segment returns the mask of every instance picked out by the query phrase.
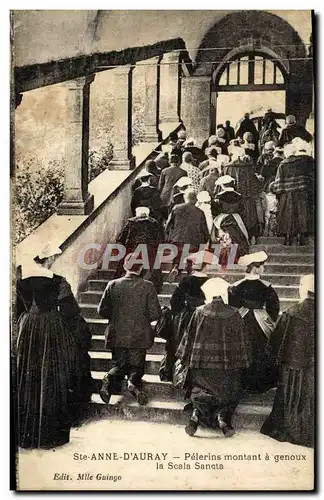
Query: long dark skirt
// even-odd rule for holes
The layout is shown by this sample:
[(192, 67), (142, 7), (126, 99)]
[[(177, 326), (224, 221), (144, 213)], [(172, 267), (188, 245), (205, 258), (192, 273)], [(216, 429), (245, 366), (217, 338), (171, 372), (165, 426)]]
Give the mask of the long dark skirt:
[(268, 418), (264, 423), (260, 432), (282, 442), (287, 441), (291, 443), (314, 448), (315, 405), (314, 398), (315, 394), (314, 383), (314, 367), (303, 370), (297, 370), (286, 368), (282, 369), (272, 411)]
[(48, 448), (68, 443), (71, 423), (71, 402), (70, 397), (76, 385), (77, 349), (73, 335), (57, 311), (38, 313), (25, 313), (19, 318), (18, 325), (19, 330), (17, 348), (17, 381), (18, 445), (25, 448)]
[(252, 393), (263, 393), (276, 386), (278, 374), (276, 367), (269, 363), (265, 353), (265, 349), (268, 339), (256, 320), (253, 312), (251, 309), (244, 318), (245, 325), (249, 333), (252, 350), (252, 362), (249, 368), (244, 371), (243, 382), (243, 386), (246, 391)]
[(278, 227), (278, 232), (281, 234), (287, 234), (294, 236), (300, 233), (305, 233), (309, 230), (308, 215), (308, 208), (309, 210), (307, 195), (306, 191), (299, 191), (295, 192), (291, 192), (280, 194), (279, 200), (277, 217)]
[(242, 390), (242, 370), (227, 370), (229, 371), (206, 369), (191, 369), (191, 381), (192, 385), (191, 400), (193, 408), (197, 409), (200, 417), (200, 422), (209, 427), (217, 427), (219, 416), (230, 424), (233, 413), (237, 407)]
[(231, 238), (232, 242), (238, 245), (235, 260), (235, 264), (240, 257), (249, 253), (249, 244), (246, 238), (233, 216), (234, 215), (230, 215), (224, 219), (224, 220), (221, 224), (221, 228), (223, 231), (228, 233)]
[(159, 373), (160, 379), (164, 381), (173, 381), (173, 372), (174, 366), (176, 359), (176, 352), (181, 340), (185, 330), (189, 323), (195, 309), (190, 306), (186, 306), (183, 310), (174, 316), (173, 320), (172, 337), (167, 340), (165, 347), (166, 352), (161, 362)]
[(257, 203), (255, 198), (251, 197), (242, 198), (243, 211), (240, 214), (245, 225), (250, 238), (254, 236), (257, 237), (259, 234), (259, 223), (257, 211)]

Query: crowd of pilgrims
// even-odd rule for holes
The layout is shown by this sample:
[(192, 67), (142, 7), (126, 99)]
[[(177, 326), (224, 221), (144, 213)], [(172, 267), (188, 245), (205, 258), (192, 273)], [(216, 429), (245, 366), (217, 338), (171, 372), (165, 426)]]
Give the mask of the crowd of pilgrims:
[[(123, 392), (123, 380), (127, 377), (127, 389), (141, 406), (148, 403), (148, 395), (142, 382), (147, 350), (152, 347), (155, 335), (165, 339), (165, 353), (158, 373), (162, 381), (171, 381), (182, 394), (190, 414), (185, 430), (190, 435), (194, 435), (199, 425), (221, 428), (227, 438), (234, 434), (232, 416), (241, 399), (251, 393), (262, 393), (277, 387), (272, 411), (260, 431), (278, 440), (314, 447), (314, 275), (303, 276), (300, 283), (300, 301), (281, 313), (279, 299), (273, 286), (261, 276), (268, 256), (264, 251), (251, 253), (250, 248), (260, 235), (283, 235), (288, 246), (296, 239), (297, 245), (303, 245), (314, 230), (314, 161), (311, 154), (312, 136), (289, 115), (280, 135), (274, 113), (269, 109), (263, 119), (260, 134), (246, 113), (236, 133), (228, 121), (199, 148), (183, 129), (169, 141), (169, 153), (160, 153), (155, 160), (150, 160), (132, 185), (131, 216), (116, 241), (126, 246), (126, 257), (119, 263), (114, 280), (109, 281), (98, 306), (99, 315), (108, 320), (105, 336), (105, 348), (112, 351), (112, 366), (102, 381), (100, 396), (108, 404), (112, 395)], [(61, 251), (48, 244), (34, 259), (19, 269), (16, 306), (17, 338), (14, 343), (17, 438), (17, 445), (24, 448), (51, 448), (68, 442), (71, 428), (82, 416), (82, 411), (90, 401), (93, 388), (90, 367), (91, 334), (66, 279), (50, 271), (53, 259)], [(160, 307), (158, 298), (163, 282), (163, 271), (153, 267), (158, 246), (162, 242), (172, 242), (179, 250), (168, 277), (169, 282), (178, 281), (171, 298), (171, 307)], [(219, 243), (221, 248), (217, 266), (225, 268), (232, 243), (238, 245), (235, 260), (245, 271), (245, 277), (232, 285), (219, 277), (208, 278), (205, 267), (215, 260), (209, 245)], [(150, 249), (148, 269), (132, 260), (137, 246), (144, 243)], [(191, 246), (183, 271), (179, 266), (182, 248), (186, 244)]]

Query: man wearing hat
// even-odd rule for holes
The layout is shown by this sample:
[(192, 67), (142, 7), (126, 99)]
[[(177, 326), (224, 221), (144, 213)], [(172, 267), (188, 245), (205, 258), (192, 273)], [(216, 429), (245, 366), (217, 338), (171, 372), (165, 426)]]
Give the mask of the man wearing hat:
[(186, 177), (188, 173), (179, 166), (179, 156), (172, 154), (170, 161), (170, 166), (162, 171), (159, 183), (159, 189), (161, 197), (162, 202), (164, 206), (169, 207), (172, 201), (172, 191), (175, 184), (181, 177)]
[(295, 116), (289, 114), (286, 119), (286, 126), (282, 129), (280, 137), (277, 145), (282, 147), (286, 144), (291, 142), (295, 137), (299, 137), (308, 143), (312, 141), (312, 135), (306, 130), (304, 126), (297, 124)]
[(306, 275), (301, 278), (300, 285), (300, 301), (282, 313), (275, 329), (269, 339), (266, 350), (269, 359), (278, 369), (278, 385), (272, 411), (261, 428), (261, 433), (269, 436), (277, 440), (314, 448), (315, 412), (315, 297), (314, 275)]
[(195, 206), (197, 202), (197, 197), (194, 191), (189, 189), (184, 192), (184, 203), (174, 206), (167, 220), (165, 229), (167, 241), (175, 244), (178, 248), (178, 256), (174, 261), (175, 265), (171, 272), (168, 280), (172, 280), (177, 273), (177, 268), (182, 249), (184, 244), (189, 244), (193, 251), (201, 245), (209, 241), (210, 236), (204, 212)]
[(244, 379), (245, 388), (250, 392), (263, 392), (274, 386), (274, 375), (272, 369), (265, 363), (265, 347), (268, 339), (275, 326), (279, 313), (279, 299), (276, 292), (270, 283), (261, 279), (261, 275), (264, 270), (264, 264), (269, 256), (263, 251), (245, 255), (239, 259), (238, 265), (245, 268), (245, 277), (232, 285), (229, 289), (229, 304), (238, 309), (244, 321), (249, 334), (252, 347), (252, 363), (250, 367), (246, 372)]
[(109, 321), (105, 334), (106, 341), (105, 346), (112, 351), (112, 367), (103, 379), (100, 395), (104, 402), (108, 403), (112, 394), (120, 393), (123, 380), (126, 374), (128, 379), (128, 389), (141, 405), (146, 404), (148, 400), (146, 393), (142, 390), (142, 378), (144, 374), (144, 368), (146, 352), (154, 343), (154, 333), (150, 323), (159, 319), (161, 312), (157, 294), (152, 283), (140, 277), (143, 265), (135, 263), (135, 256), (130, 253), (125, 260), (124, 266), (126, 273), (124, 277), (110, 281), (103, 294), (98, 307), (98, 314)]
[(231, 437), (235, 432), (232, 426), (232, 416), (242, 394), (241, 380), (243, 371), (249, 367), (251, 360), (250, 344), (248, 335), (241, 317), (237, 310), (228, 305), (228, 296), (227, 291), (229, 284), (220, 278), (213, 278), (206, 281), (201, 288), (206, 298), (206, 303), (196, 309), (186, 329), (176, 354), (182, 365), (190, 370), (191, 386), (192, 386), (191, 399), (193, 410), (185, 429), (187, 434), (194, 435), (200, 423), (213, 427), (220, 427), (226, 437)]

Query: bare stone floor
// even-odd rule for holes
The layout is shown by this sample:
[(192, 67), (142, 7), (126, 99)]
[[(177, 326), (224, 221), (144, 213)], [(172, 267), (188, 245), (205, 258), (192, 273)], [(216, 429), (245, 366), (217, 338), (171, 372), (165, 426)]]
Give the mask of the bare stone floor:
[(237, 433), (231, 438), (225, 438), (220, 430), (199, 429), (194, 438), (186, 435), (183, 426), (149, 422), (101, 419), (89, 421), (80, 427), (72, 430), (70, 443), (62, 447), (51, 450), (21, 450), (18, 455), (19, 489), (24, 490), (133, 490), (269, 490), (309, 490), (313, 488), (313, 450), (287, 443), (280, 443), (253, 430), (237, 427)]

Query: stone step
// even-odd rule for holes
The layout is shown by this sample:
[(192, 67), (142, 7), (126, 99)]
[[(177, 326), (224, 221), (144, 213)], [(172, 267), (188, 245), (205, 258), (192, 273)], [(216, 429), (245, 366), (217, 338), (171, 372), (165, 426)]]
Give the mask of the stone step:
[[(112, 356), (111, 352), (105, 351), (93, 351), (91, 350), (89, 354), (91, 359), (91, 371), (109, 371), (112, 366)], [(145, 366), (145, 373), (152, 375), (158, 375), (160, 366), (163, 356), (162, 354), (152, 354), (150, 353), (146, 355)]]
[[(90, 330), (95, 332), (92, 337), (91, 351), (105, 351), (104, 345), (105, 341), (104, 332), (107, 322), (105, 323), (92, 325), (89, 322)], [(152, 347), (148, 351), (149, 354), (158, 354), (163, 355), (165, 350), (165, 340), (159, 337), (155, 337), (154, 343)]]
[[(278, 294), (279, 298), (299, 298), (299, 286), (297, 285), (275, 285), (274, 288)], [(164, 282), (163, 285), (161, 292), (162, 295), (172, 295), (177, 286), (177, 283), (172, 283)]]
[[(265, 269), (265, 273), (269, 275), (282, 274), (308, 274), (314, 272), (314, 262), (308, 263), (298, 262), (300, 263), (288, 263), (281, 261), (283, 262), (266, 263), (264, 267)], [(239, 272), (244, 273), (245, 269), (241, 266), (233, 264), (227, 268), (224, 272), (226, 274), (238, 273)], [(206, 266), (205, 271), (208, 275), (209, 272), (219, 273), (224, 271), (220, 271), (220, 268), (211, 264)], [(162, 271), (165, 273), (168, 271)]]
[[(121, 419), (160, 422), (185, 425), (187, 422), (191, 412), (189, 407), (185, 408), (186, 403), (172, 400), (167, 400), (163, 397), (159, 397), (151, 399), (146, 406), (141, 406), (130, 396), (112, 396), (111, 401), (108, 405), (102, 402), (99, 395), (95, 394), (92, 397), (92, 403), (89, 407), (89, 412), (91, 416), (95, 415), (100, 418), (112, 417)], [(236, 430), (247, 429), (259, 429), (271, 411), (272, 405), (260, 405), (241, 402), (238, 406), (233, 417), (233, 424)], [(222, 436), (221, 430), (217, 429), (214, 432)], [(196, 432), (199, 436), (200, 429)]]
[[(276, 285), (274, 287), (280, 299), (281, 298), (299, 298), (299, 286), (295, 285), (288, 286), (284, 285)], [(103, 291), (93, 290), (89, 291), (80, 293), (80, 303), (93, 304), (98, 304), (102, 296)], [(164, 282), (161, 292), (161, 296), (169, 295), (171, 296), (177, 286), (177, 283), (172, 283)]]
[(290, 252), (292, 253), (273, 253), (269, 254), (269, 258), (267, 262), (273, 264), (280, 263), (295, 264), (299, 264), (303, 265), (308, 264), (314, 264), (315, 257), (313, 253), (306, 253), (302, 254), (296, 253)]
[[(161, 382), (158, 375), (150, 374), (146, 373), (143, 378), (143, 388), (151, 400), (157, 398), (171, 402), (184, 405), (183, 392), (175, 388), (171, 382)], [(262, 394), (247, 394), (242, 396), (242, 403), (247, 404), (265, 406), (270, 406), (272, 405), (276, 389), (272, 389)], [(103, 378), (107, 371), (98, 371), (96, 370), (91, 372), (94, 381), (93, 394), (99, 394)], [(112, 396), (112, 400), (125, 398), (126, 402), (129, 400), (134, 401), (127, 390), (127, 384), (124, 380), (122, 390), (122, 396)]]
[(300, 255), (307, 254), (314, 254), (314, 246), (312, 245), (299, 246), (295, 245), (290, 246), (280, 245), (274, 245), (276, 244), (270, 245), (252, 245), (249, 249), (249, 253), (257, 252), (263, 250), (268, 254), (291, 254), (291, 253)]
[[(95, 318), (100, 319), (97, 310), (97, 304), (85, 303), (79, 303), (80, 307), (82, 316), (86, 318)], [(296, 298), (281, 298), (280, 301), (280, 309), (282, 312), (299, 300)], [(170, 307), (170, 301), (171, 295), (159, 295), (159, 300), (161, 307), (166, 306)]]
[[(303, 274), (268, 274), (266, 273), (262, 275), (262, 279), (270, 282), (274, 287), (281, 286), (299, 286), (300, 279)], [(88, 281), (88, 291), (98, 291), (103, 292), (108, 282), (107, 278), (98, 280), (93, 279)], [(215, 276), (220, 276), (227, 280), (229, 283), (233, 283), (243, 278), (244, 276), (244, 272), (232, 273), (232, 272), (227, 274), (218, 272), (219, 273), (210, 273), (210, 277)], [(175, 283), (179, 282), (184, 273), (182, 276), (178, 276)], [(163, 278), (166, 280), (168, 273), (166, 272)], [(164, 281), (164, 285), (169, 285), (168, 281)]]
[(259, 245), (283, 245), (285, 240), (285, 238), (283, 237), (279, 237), (275, 236), (273, 237), (259, 237), (257, 243)]
[[(314, 261), (308, 264), (304, 264), (303, 262), (297, 263), (288, 263), (282, 262), (270, 263), (265, 265), (265, 274), (268, 275), (284, 274), (286, 275), (293, 274), (297, 274), (301, 275), (313, 273), (314, 271)], [(95, 279), (104, 280), (114, 279), (114, 273), (108, 271), (98, 270), (96, 273), (97, 275)], [(233, 267), (226, 270), (226, 274), (239, 273), (244, 273), (242, 266), (235, 265), (231, 266)], [(207, 274), (210, 273), (215, 274), (215, 272), (219, 272), (219, 268), (215, 268), (215, 266), (209, 265), (206, 268)], [(164, 275), (168, 275), (171, 265), (165, 265), (164, 268), (166, 268), (162, 271)]]

